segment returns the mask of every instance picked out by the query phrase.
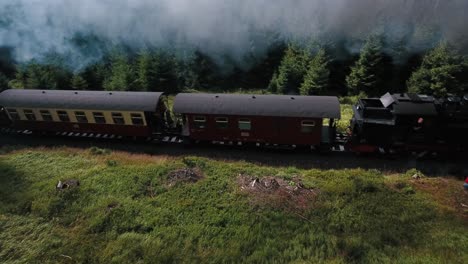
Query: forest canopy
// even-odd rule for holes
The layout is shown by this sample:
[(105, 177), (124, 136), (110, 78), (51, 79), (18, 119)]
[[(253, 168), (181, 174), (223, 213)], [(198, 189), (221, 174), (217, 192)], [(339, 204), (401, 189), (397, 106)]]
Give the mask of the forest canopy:
[(133, 51), (122, 46), (117, 46), (111, 50), (100, 60), (79, 69), (73, 69), (65, 63), (66, 59), (61, 55), (51, 53), (41, 61), (33, 60), (23, 63), (16, 63), (13, 58), (3, 55), (0, 65), (0, 89), (61, 89), (94, 90), (151, 91), (163, 91), (169, 93), (184, 91), (210, 91), (214, 92), (245, 91), (251, 90), (267, 93), (314, 95), (350, 95), (365, 94), (369, 96), (378, 96), (386, 92), (405, 92), (429, 94), (444, 96), (448, 94), (463, 94), (468, 92), (468, 60), (447, 42), (441, 42), (425, 52), (415, 53), (406, 53), (398, 58), (394, 55), (400, 47), (389, 47), (382, 36), (370, 35), (356, 54), (349, 52), (337, 43), (318, 44), (313, 42), (304, 44), (295, 42), (283, 43), (272, 46), (264, 57), (251, 62), (248, 67), (242, 67), (228, 61), (221, 63), (215, 60), (209, 55), (196, 50), (183, 57), (171, 49), (145, 49)]

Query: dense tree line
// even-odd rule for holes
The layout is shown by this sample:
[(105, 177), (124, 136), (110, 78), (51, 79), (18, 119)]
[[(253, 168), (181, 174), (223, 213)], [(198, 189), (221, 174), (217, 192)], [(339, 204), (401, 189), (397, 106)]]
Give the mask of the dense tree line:
[[(146, 49), (136, 52), (132, 52), (117, 48), (109, 52), (101, 60), (78, 70), (73, 70), (64, 63), (66, 59), (56, 55), (52, 55), (40, 61), (33, 60), (27, 63), (16, 64), (8, 52), (0, 49), (0, 89), (17, 88), (43, 89), (110, 90), (145, 91), (161, 91), (172, 93), (189, 90), (229, 91), (235, 89), (253, 89), (271, 93), (286, 94), (319, 95), (331, 94), (338, 95), (352, 95), (365, 94), (369, 96), (378, 96), (386, 92), (406, 92), (432, 94), (439, 96), (450, 94), (462, 94), (468, 92), (468, 61), (447, 43), (441, 43), (425, 53), (411, 53), (402, 46), (389, 46), (382, 37), (373, 34), (366, 41), (358, 53), (336, 44), (316, 45), (306, 45), (294, 43), (273, 46), (263, 59), (254, 59), (248, 67), (239, 67), (213, 60), (209, 55), (196, 51), (182, 58), (174, 52), (158, 49)], [(400, 55), (399, 61), (395, 62), (395, 53)]]
[(319, 48), (314, 53), (294, 45), (289, 45), (286, 50), (282, 59), (269, 84), (269, 92), (276, 93), (311, 95), (335, 94), (344, 95), (357, 95), (378, 96), (386, 92), (407, 92), (443, 96), (450, 94), (460, 95), (468, 92), (468, 58), (459, 55), (455, 49), (446, 43), (441, 43), (425, 54), (404, 54), (404, 62), (395, 63), (381, 37), (372, 35), (368, 38), (357, 57), (349, 64), (346, 60), (334, 58), (329, 53), (330, 48), (326, 47)]

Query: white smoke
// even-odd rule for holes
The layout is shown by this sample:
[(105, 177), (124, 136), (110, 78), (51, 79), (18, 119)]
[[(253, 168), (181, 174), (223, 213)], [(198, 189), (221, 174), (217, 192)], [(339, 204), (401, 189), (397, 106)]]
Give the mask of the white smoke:
[(78, 35), (95, 36), (107, 43), (122, 44), (137, 48), (146, 46), (159, 47), (195, 47), (209, 54), (222, 54), (240, 62), (248, 55), (261, 55), (272, 41), (286, 39), (317, 39), (324, 38), (363, 39), (371, 33), (380, 32), (392, 41), (402, 41), (413, 49), (423, 49), (441, 39), (445, 39), (459, 45), (468, 45), (468, 31), (465, 27), (468, 23), (468, 0), (268, 0), (57, 0), (0, 0), (0, 46), (13, 47), (17, 61), (26, 61), (40, 56), (51, 51), (63, 54), (68, 54), (85, 62), (100, 56), (99, 48), (80, 50), (72, 40)]

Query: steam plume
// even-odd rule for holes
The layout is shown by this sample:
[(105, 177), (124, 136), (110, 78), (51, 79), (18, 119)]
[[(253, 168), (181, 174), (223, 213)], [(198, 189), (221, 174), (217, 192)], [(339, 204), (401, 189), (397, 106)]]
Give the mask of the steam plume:
[(445, 39), (462, 47), (468, 46), (468, 15), (468, 0), (286, 0), (79, 0), (0, 0), (0, 46), (13, 47), (17, 61), (26, 61), (52, 51), (65, 54), (72, 54), (71, 58), (86, 62), (101, 56), (102, 46), (84, 44), (77, 41), (77, 36), (95, 36), (104, 43), (121, 44), (136, 48), (148, 46), (155, 47), (195, 47), (209, 54), (222, 54), (240, 62), (247, 56), (261, 56), (273, 41), (288, 39), (330, 38), (351, 39), (363, 39), (370, 33), (382, 33), (391, 41), (403, 41), (411, 50), (425, 49), (441, 39)]

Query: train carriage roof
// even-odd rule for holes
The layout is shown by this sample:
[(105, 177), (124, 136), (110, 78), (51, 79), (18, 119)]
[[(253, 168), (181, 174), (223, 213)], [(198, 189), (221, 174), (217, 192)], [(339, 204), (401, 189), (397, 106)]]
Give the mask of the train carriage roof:
[(216, 94), (194, 93), (196, 94), (181, 93), (176, 96), (174, 103), (174, 112), (184, 114), (205, 114), (228, 115), (263, 116), (286, 117), (319, 118), (341, 118), (340, 105), (337, 97), (327, 96), (297, 96), (275, 95), (253, 95), (231, 94)]
[(154, 92), (131, 92), (87, 91), (50, 90), (41, 90), (11, 89), (0, 93), (0, 105), (6, 107), (29, 108), (56, 109), (72, 109), (95, 110), (137, 111), (154, 112), (157, 108), (162, 93)]

